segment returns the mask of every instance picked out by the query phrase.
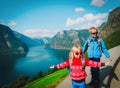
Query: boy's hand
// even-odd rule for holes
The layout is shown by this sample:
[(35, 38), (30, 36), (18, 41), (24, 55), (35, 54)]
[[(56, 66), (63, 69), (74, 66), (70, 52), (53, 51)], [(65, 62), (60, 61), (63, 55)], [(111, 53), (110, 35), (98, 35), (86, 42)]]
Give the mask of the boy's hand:
[(110, 61), (106, 61), (108, 62), (105, 62), (105, 66), (108, 66), (110, 63)]
[(110, 61), (112, 61), (112, 58), (107, 59)]

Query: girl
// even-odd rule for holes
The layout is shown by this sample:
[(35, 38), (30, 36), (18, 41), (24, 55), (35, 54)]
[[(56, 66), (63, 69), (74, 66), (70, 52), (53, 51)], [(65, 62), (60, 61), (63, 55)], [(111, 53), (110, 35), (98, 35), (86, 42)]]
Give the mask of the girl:
[(67, 60), (66, 61), (55, 66), (54, 65), (49, 68), (58, 69), (65, 68), (69, 67), (70, 69), (70, 77), (72, 80), (72, 84), (73, 88), (85, 88), (86, 86), (85, 79), (87, 75), (84, 69), (85, 66), (96, 67), (105, 66), (109, 65), (109, 62), (103, 63), (99, 62), (95, 62), (91, 60), (90, 60), (86, 57), (83, 58), (82, 50), (80, 46), (78, 45), (74, 45), (71, 50), (69, 54), (69, 56)]

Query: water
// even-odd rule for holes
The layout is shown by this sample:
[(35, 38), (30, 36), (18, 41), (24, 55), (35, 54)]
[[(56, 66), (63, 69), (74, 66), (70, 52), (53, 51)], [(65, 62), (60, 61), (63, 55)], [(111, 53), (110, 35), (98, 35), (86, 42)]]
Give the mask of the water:
[(10, 57), (4, 56), (6, 57), (1, 57), (0, 60), (0, 86), (6, 83), (8, 83), (13, 80), (14, 80), (21, 75), (25, 75), (30, 77), (36, 75), (38, 71), (46, 72), (49, 68), (51, 65), (55, 65), (61, 62), (62, 62), (67, 59), (69, 51), (67, 50), (63, 50), (47, 49), (42, 48), (44, 47), (36, 46), (38, 47), (34, 47), (30, 48), (30, 49), (26, 56), (21, 58), (18, 58), (14, 56)]

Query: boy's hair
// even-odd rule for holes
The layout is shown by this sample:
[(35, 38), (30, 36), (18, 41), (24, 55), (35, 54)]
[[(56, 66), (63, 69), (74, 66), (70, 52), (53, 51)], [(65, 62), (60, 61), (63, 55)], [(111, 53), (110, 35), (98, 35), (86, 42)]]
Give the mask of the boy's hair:
[(92, 32), (90, 31), (96, 30), (97, 33), (98, 31), (99, 30), (95, 27), (91, 27), (89, 30), (90, 34)]

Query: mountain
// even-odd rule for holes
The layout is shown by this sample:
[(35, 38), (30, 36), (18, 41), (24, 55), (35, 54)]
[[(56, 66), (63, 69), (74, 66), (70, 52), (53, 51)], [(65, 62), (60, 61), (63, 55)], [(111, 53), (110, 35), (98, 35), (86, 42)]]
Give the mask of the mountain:
[(117, 31), (113, 33), (112, 33), (104, 39), (106, 45), (108, 49), (112, 48), (116, 46), (120, 45), (120, 36), (119, 38), (120, 34), (120, 30), (118, 31)]
[(120, 30), (120, 7), (118, 7), (114, 9), (109, 13), (107, 22), (103, 24), (98, 28), (100, 28), (100, 32), (99, 35), (104, 38), (106, 37), (112, 33), (113, 33)]
[(49, 43), (47, 42), (51, 39), (48, 37), (45, 37), (41, 38), (34, 38), (34, 40), (38, 45), (43, 46), (47, 43)]
[(31, 38), (24, 35), (15, 31), (12, 33), (14, 33), (16, 37), (25, 43), (28, 47), (39, 46), (44, 46), (44, 44), (48, 43), (48, 42), (50, 38), (49, 37), (37, 38)]
[(89, 36), (89, 31), (87, 30), (76, 30), (72, 29), (70, 30), (64, 30), (59, 32), (50, 40), (49, 41), (49, 42), (44, 46), (48, 48), (61, 49), (70, 49), (73, 45), (77, 43), (78, 44), (82, 46), (85, 41), (85, 39), (86, 41)]
[(13, 33), (14, 33), (16, 37), (22, 41), (29, 47), (30, 47), (34, 46), (39, 45), (35, 40), (20, 33), (14, 31)]
[(99, 30), (97, 31), (100, 31), (106, 26), (107, 22), (103, 22), (98, 28)]
[(100, 30), (99, 34), (101, 38), (102, 37), (103, 38), (108, 49), (112, 48), (116, 46), (120, 45), (120, 37), (119, 39), (120, 33), (120, 7), (118, 7), (114, 9), (109, 13), (107, 22), (103, 23), (99, 28)]
[(19, 39), (15, 36), (13, 31), (8, 27), (4, 25), (0, 24), (0, 55), (26, 55), (26, 54), (28, 51), (29, 50), (26, 44)]

